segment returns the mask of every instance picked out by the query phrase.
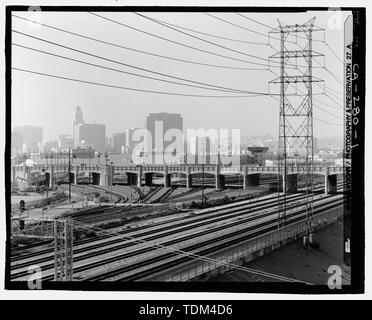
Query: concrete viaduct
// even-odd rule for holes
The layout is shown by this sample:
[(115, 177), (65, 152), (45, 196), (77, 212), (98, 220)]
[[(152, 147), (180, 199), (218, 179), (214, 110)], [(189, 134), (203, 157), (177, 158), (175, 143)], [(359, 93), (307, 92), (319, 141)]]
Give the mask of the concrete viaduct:
[[(115, 173), (127, 174), (128, 185), (140, 186), (144, 185), (151, 186), (154, 173), (164, 177), (164, 187), (171, 187), (171, 175), (180, 175), (186, 177), (186, 188), (192, 188), (192, 175), (200, 174), (213, 175), (215, 179), (215, 188), (219, 190), (225, 188), (225, 176), (230, 175), (241, 175), (243, 178), (243, 188), (246, 189), (250, 186), (259, 186), (260, 176), (264, 174), (278, 174), (278, 166), (241, 166), (201, 165), (139, 165), (117, 166), (113, 165), (77, 166), (70, 166), (70, 173), (68, 165), (55, 165), (53, 166), (43, 165), (27, 166), (12, 166), (12, 181), (16, 181), (17, 177), (27, 181), (30, 174), (44, 171), (48, 185), (52, 187), (55, 183), (55, 178), (57, 174), (69, 172), (69, 178), (71, 183), (77, 184), (79, 172), (91, 173), (94, 185), (109, 186), (113, 184), (113, 178)], [(320, 166), (313, 166), (314, 175), (323, 175), (325, 178), (325, 194), (337, 192), (337, 175), (343, 174), (343, 167), (337, 166), (330, 167)], [(287, 192), (297, 192), (297, 179), (298, 171), (297, 167), (288, 166), (287, 169)]]

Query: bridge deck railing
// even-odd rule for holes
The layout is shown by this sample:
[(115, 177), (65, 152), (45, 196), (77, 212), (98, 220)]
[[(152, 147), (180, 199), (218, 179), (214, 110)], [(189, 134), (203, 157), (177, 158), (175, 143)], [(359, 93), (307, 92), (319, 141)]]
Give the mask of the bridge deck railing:
[[(144, 172), (152, 172), (150, 171), (159, 172), (168, 171), (168, 173), (183, 172), (189, 171), (192, 172), (211, 172), (215, 173), (217, 169), (217, 165), (171, 165), (167, 166), (163, 165), (146, 165), (138, 166), (140, 165), (116, 166), (114, 165), (114, 171), (128, 171), (137, 172), (141, 170)], [(262, 173), (269, 172), (274, 173), (278, 172), (278, 166), (256, 166), (242, 165), (240, 166), (219, 166), (220, 173), (237, 173), (252, 172)], [(37, 165), (26, 168), (32, 172), (39, 171), (52, 171), (52, 167), (54, 172), (59, 171), (68, 171), (69, 165)], [(324, 174), (327, 169), (329, 173), (343, 173), (343, 166), (313, 166), (313, 173), (320, 173)], [(106, 168), (106, 164), (101, 165), (88, 166), (78, 165), (71, 165), (70, 167), (71, 171), (104, 171)], [(291, 166), (287, 166), (287, 173), (293, 173), (304, 172), (303, 167)], [(16, 166), (16, 172), (25, 170), (25, 166)]]

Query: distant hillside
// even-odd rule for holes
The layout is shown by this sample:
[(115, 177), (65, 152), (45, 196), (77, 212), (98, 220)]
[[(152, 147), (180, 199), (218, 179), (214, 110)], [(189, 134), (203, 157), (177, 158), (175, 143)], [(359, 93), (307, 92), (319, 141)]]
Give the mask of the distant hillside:
[(330, 144), (332, 148), (342, 148), (343, 146), (343, 137), (341, 136), (330, 136), (332, 137), (318, 138), (318, 147), (328, 147)]
[[(269, 147), (271, 151), (277, 149), (278, 142), (277, 138), (270, 134), (265, 135), (261, 135), (247, 136), (241, 137), (241, 147), (256, 146), (262, 146)], [(333, 148), (343, 148), (343, 136), (329, 136), (331, 137), (318, 138), (314, 137), (318, 140), (317, 141), (318, 148), (327, 147), (331, 146)]]

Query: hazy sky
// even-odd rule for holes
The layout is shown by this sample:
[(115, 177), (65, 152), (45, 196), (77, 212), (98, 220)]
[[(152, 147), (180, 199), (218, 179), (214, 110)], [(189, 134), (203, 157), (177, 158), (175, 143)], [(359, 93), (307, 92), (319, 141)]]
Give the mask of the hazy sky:
[[(86, 122), (105, 123), (107, 135), (133, 127), (143, 127), (148, 113), (153, 112), (181, 113), (184, 119), (184, 128), (240, 128), (243, 135), (263, 134), (270, 133), (276, 136), (278, 132), (278, 118), (279, 102), (268, 96), (217, 98), (186, 97), (138, 92), (102, 87), (46, 77), (12, 70), (12, 125), (38, 125), (44, 127), (44, 139), (55, 139), (61, 134), (72, 134), (73, 113), (77, 105), (81, 107)], [(268, 71), (265, 66), (236, 61), (197, 51), (159, 39), (102, 19), (85, 12), (68, 13), (58, 12), (42, 12), (40, 16), (26, 12), (13, 12), (17, 16), (40, 19), (42, 23), (126, 47), (162, 55), (209, 64), (239, 68), (258, 68), (262, 70), (236, 70), (197, 65), (160, 58), (100, 43), (44, 27), (37, 28), (28, 22), (14, 17), (12, 29), (123, 63), (195, 81), (242, 90), (267, 93), (269, 81), (276, 77), (274, 73), (279, 73), (278, 67)], [(119, 86), (150, 90), (202, 95), (238, 95), (232, 93), (198, 89), (160, 82), (98, 68), (12, 46), (12, 66), (44, 73)], [(266, 65), (264, 60), (248, 56), (253, 55), (265, 59), (276, 52), (270, 46), (233, 41), (185, 31), (204, 39), (247, 54), (232, 52), (184, 35), (131, 13), (98, 12), (98, 14), (121, 22), (133, 27), (188, 45), (238, 59)], [(250, 32), (215, 19), (203, 13), (173, 13), (143, 12), (145, 15), (197, 31), (248, 42), (267, 43), (267, 37), (253, 32), (267, 34), (270, 29), (232, 13), (212, 13), (213, 15), (254, 31)], [(286, 24), (301, 24), (316, 15), (316, 25), (325, 29), (326, 41), (339, 58), (343, 56), (343, 28), (329, 28), (329, 20), (334, 18), (334, 14), (326, 11), (295, 14), (244, 13), (245, 15), (265, 24), (277, 27), (277, 19)], [(160, 76), (82, 54), (18, 34), (13, 32), (12, 42), (30, 47), (128, 72), (175, 81), (181, 81)], [(318, 107), (342, 117), (342, 108), (325, 95), (316, 95), (314, 102), (314, 135), (320, 137), (342, 135), (342, 126), (323, 123), (318, 120), (342, 124), (342, 120), (322, 111)], [(312, 44), (314, 50), (325, 54), (325, 66), (338, 78), (343, 78), (342, 64), (324, 43), (316, 41)], [(342, 86), (325, 69), (315, 68), (312, 75), (324, 80), (331, 93), (342, 92)], [(314, 39), (323, 39), (323, 33), (314, 34)], [(341, 104), (341, 100), (331, 96), (336, 102)], [(314, 91), (320, 91), (318, 87), (314, 85)]]

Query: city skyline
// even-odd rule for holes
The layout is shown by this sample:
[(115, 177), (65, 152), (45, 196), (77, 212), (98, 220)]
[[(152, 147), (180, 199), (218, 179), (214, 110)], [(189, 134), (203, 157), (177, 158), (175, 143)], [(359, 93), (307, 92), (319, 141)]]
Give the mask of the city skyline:
[[(28, 125), (21, 127), (12, 127), (12, 145), (17, 146), (23, 141), (23, 144), (28, 144), (24, 140), (21, 132), (33, 128), (41, 132), (40, 147), (33, 142), (32, 147), (26, 147), (27, 151), (38, 151), (34, 147), (40, 150), (40, 148), (53, 149), (51, 145), (57, 143), (56, 149), (64, 150), (69, 147), (73, 148), (82, 147), (92, 147), (98, 151), (110, 151), (120, 153), (124, 153), (133, 148), (137, 143), (133, 143), (131, 136), (136, 129), (147, 129), (152, 134), (153, 140), (153, 146), (157, 143), (155, 140), (155, 121), (163, 120), (163, 127), (164, 133), (169, 129), (175, 129), (183, 131), (186, 135), (188, 128), (183, 128), (183, 119), (182, 114), (172, 114), (161, 112), (148, 114), (145, 119), (143, 127), (122, 129), (121, 131), (112, 133), (111, 135), (105, 134), (108, 126), (104, 124), (92, 123), (85, 122), (84, 118), (84, 114), (80, 106), (77, 106), (72, 116), (73, 127), (71, 133), (59, 134), (56, 139), (45, 138), (43, 135), (43, 127)], [(245, 136), (241, 136), (241, 146), (270, 146), (270, 149), (276, 149), (278, 142), (274, 135), (268, 133), (260, 135), (258, 134)], [(85, 136), (91, 131), (96, 135), (95, 130), (96, 126), (102, 127), (105, 140), (104, 148), (101, 141), (100, 147), (94, 146), (95, 142), (93, 138), (89, 141), (85, 140), (79, 141), (75, 136), (75, 129), (84, 128)], [(328, 136), (323, 138), (315, 137), (313, 138), (322, 141), (322, 146), (331, 145), (338, 148), (342, 142), (341, 137), (335, 136)], [(179, 121), (178, 116), (182, 122), (176, 123)], [(15, 147), (19, 150), (23, 148)], [(26, 141), (31, 140), (28, 137)], [(92, 126), (92, 129), (88, 129)], [(165, 150), (167, 144), (164, 147)], [(253, 139), (254, 143), (251, 142)]]
[[(276, 68), (267, 69), (265, 60), (275, 52), (266, 42), (270, 29), (233, 14), (221, 14), (220, 18), (233, 23), (238, 22), (248, 29), (257, 30), (257, 34), (228, 25), (202, 13), (152, 13), (145, 16), (181, 26), (242, 41), (227, 41), (228, 46), (242, 53), (227, 51), (157, 24), (133, 13), (107, 13), (100, 16), (87, 13), (69, 13), (67, 17), (62, 13), (43, 12), (42, 23), (66, 30), (74, 29), (78, 34), (116, 45), (109, 45), (54, 30), (44, 26), (32, 27), (26, 19), (32, 18), (31, 13), (17, 13), (14, 19), (14, 43), (31, 48), (38, 47), (41, 51), (104, 66), (98, 70), (92, 66), (60, 58), (15, 45), (12, 50), (14, 66), (74, 78), (148, 90), (203, 95), (233, 95), (199, 88), (200, 84), (181, 81), (188, 86), (170, 84), (169, 81), (176, 82), (173, 78), (166, 77), (159, 82), (147, 78), (156, 76), (146, 70), (217, 86), (262, 92), (266, 90), (269, 81), (275, 78)], [(12, 125), (17, 126), (30, 123), (44, 127), (44, 138), (55, 139), (58, 135), (69, 133), (72, 124), (65, 114), (72, 114), (77, 104), (86, 110), (86, 122), (91, 123), (97, 122), (106, 124), (109, 136), (128, 128), (143, 127), (144, 118), (152, 112), (183, 113), (184, 128), (239, 128), (244, 136), (254, 134), (278, 134), (279, 102), (268, 95), (237, 98), (205, 98), (178, 96), (101, 87), (12, 70), (13, 92), (23, 92), (22, 96), (13, 94), (12, 111)], [(336, 106), (342, 102), (333, 98), (334, 92), (342, 92), (342, 87), (337, 80), (343, 77), (339, 62), (319, 39), (314, 39), (314, 50), (326, 53), (325, 65), (332, 74), (314, 65), (314, 75), (326, 81), (327, 95), (314, 95), (314, 134), (319, 137), (342, 135), (342, 109)], [(325, 36), (336, 52), (341, 52), (343, 30), (328, 28), (329, 12), (318, 12), (316, 24), (325, 28)], [(305, 21), (312, 17), (312, 11), (293, 16), (286, 14), (266, 14), (259, 18), (269, 26), (277, 27), (277, 19), (288, 23)], [(218, 54), (213, 56), (167, 41), (125, 27), (108, 19), (123, 23), (148, 33), (162, 34), (166, 39)], [(86, 55), (69, 50), (71, 48), (97, 55), (88, 59)], [(209, 41), (225, 46), (222, 40), (208, 37)], [(139, 77), (128, 74), (138, 72), (133, 67), (143, 68)], [(254, 56), (253, 64), (242, 62), (249, 59), (243, 55)], [(171, 56), (183, 61), (165, 59), (160, 56)], [(247, 16), (257, 19), (257, 14), (251, 13)], [(92, 25), (102, 27), (98, 33)], [(197, 62), (202, 64), (185, 63), (184, 60)], [(59, 45), (48, 44), (44, 40), (55, 42)], [(56, 124), (51, 120), (56, 117), (60, 120)], [(119, 30), (121, 34), (120, 39), (116, 36)], [(220, 55), (234, 58), (228, 60)], [(64, 49), (57, 45), (68, 46)], [(346, 11), (340, 15), (346, 16)], [(213, 67), (205, 66), (210, 63)]]
[[(173, 290), (179, 290), (178, 282), (199, 283), (206, 290), (221, 283), (230, 291), (250, 291), (250, 283), (263, 288), (265, 284), (295, 284), (294, 290), (311, 285), (320, 292), (357, 284), (359, 267), (352, 247), (363, 248), (365, 121), (365, 8), (279, 7), (167, 7), (111, 7), (36, 7), (8, 6), (6, 18), (7, 89), (11, 89), (7, 116), (10, 120), (11, 140), (6, 142), (6, 159), (7, 235), (7, 284), (8, 288), (40, 285), (40, 289), (52, 289), (72, 283), (100, 289), (127, 290), (129, 282), (140, 289), (148, 283), (174, 285)], [(221, 314), (220, 307), (200, 305), (194, 315)], [(359, 263), (363, 270), (362, 254)]]

